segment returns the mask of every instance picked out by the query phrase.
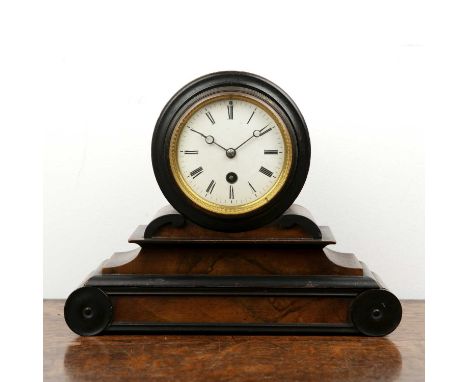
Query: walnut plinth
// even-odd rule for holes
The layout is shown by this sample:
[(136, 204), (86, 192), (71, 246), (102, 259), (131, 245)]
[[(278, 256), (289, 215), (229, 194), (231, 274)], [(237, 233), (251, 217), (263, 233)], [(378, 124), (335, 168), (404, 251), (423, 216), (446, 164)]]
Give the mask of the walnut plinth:
[(272, 333), (349, 333), (379, 336), (388, 334), (396, 328), (401, 318), (401, 306), (397, 298), (385, 289), (379, 278), (352, 254), (335, 252), (325, 247), (336, 243), (329, 227), (317, 227), (307, 210), (295, 205), (276, 221), (255, 230), (227, 233), (208, 230), (186, 220), (170, 208), (166, 208), (147, 226), (139, 226), (128, 241), (139, 245), (140, 249), (114, 254), (78, 289), (70, 295), (65, 306), (65, 317), (70, 328), (80, 335), (93, 335), (103, 332), (123, 332)]

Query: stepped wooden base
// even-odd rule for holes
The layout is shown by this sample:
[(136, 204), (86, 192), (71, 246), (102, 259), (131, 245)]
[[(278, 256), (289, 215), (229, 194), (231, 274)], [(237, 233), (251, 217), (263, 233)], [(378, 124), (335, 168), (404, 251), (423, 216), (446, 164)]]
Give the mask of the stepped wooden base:
[(291, 224), (286, 228), (277, 222), (252, 231), (236, 233), (222, 233), (208, 230), (188, 222), (169, 219), (167, 212), (162, 215), (167, 221), (161, 225), (154, 222), (147, 226), (139, 226), (129, 241), (140, 245), (140, 249), (113, 255), (78, 289), (69, 296), (65, 308), (65, 317), (70, 328), (80, 335), (93, 335), (104, 332), (161, 332), (276, 333), (341, 333), (373, 335), (386, 335), (397, 327), (401, 318), (401, 306), (397, 298), (386, 290), (376, 275), (371, 272), (352, 254), (339, 253), (324, 247), (335, 242), (329, 227), (311, 227), (307, 221)]

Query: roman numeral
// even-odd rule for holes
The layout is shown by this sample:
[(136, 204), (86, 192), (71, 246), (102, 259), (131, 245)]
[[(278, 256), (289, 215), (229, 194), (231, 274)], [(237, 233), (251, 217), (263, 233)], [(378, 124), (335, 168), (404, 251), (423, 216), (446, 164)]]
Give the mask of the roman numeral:
[(260, 172), (269, 177), (271, 177), (273, 175), (273, 171), (272, 173), (271, 171), (267, 169), (262, 166), (259, 170), (259, 172)]
[(268, 129), (261, 132), (260, 135), (261, 136), (267, 133), (272, 130), (273, 127), (272, 127), (268, 128)]
[(247, 123), (248, 125), (250, 121), (255, 113), (256, 109), (255, 107), (255, 109), (252, 113), (249, 119), (248, 119)]
[(211, 194), (216, 184), (217, 183), (213, 180), (212, 179), (206, 190), (206, 192)]
[(183, 150), (185, 151), (180, 151), (183, 152), (185, 154), (198, 154), (198, 150)]
[(248, 183), (253, 192), (256, 193), (256, 190), (255, 189), (249, 181)]
[(205, 114), (208, 118), (212, 124), (215, 124), (215, 121), (213, 117), (209, 111), (208, 110)]
[(234, 199), (234, 189), (232, 185), (230, 185), (229, 194), (229, 199), (232, 199), (230, 200)]
[(264, 154), (278, 154), (278, 150), (264, 150)]
[(228, 111), (228, 119), (232, 120), (233, 118), (233, 101), (229, 101), (229, 103), (227, 107)]
[(201, 167), (199, 167), (194, 170), (190, 172), (190, 176), (194, 179), (195, 178), (203, 172), (203, 168)]

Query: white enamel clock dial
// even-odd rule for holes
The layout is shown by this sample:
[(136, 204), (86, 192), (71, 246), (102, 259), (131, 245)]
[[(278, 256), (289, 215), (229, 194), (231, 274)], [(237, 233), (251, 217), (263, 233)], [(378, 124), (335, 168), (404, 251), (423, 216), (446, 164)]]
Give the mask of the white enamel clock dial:
[(284, 183), (291, 165), (291, 141), (289, 133), (277, 113), (265, 103), (251, 96), (236, 94), (221, 94), (203, 101), (188, 111), (173, 134), (171, 149), (174, 163), (173, 170), (182, 190), (196, 203), (207, 209), (236, 214), (245, 212), (267, 202), (277, 193)]

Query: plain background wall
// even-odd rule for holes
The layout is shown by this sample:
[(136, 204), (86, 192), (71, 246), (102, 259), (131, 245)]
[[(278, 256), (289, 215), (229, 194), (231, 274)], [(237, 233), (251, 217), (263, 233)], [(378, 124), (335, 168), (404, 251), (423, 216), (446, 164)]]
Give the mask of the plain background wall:
[(398, 7), (375, 2), (326, 3), (312, 6), (309, 2), (237, 1), (229, 3), (216, 1), (141, 3), (57, 3), (59, 17), (48, 20), (44, 54), (48, 55), (53, 72), (36, 102), (48, 110), (45, 130), (44, 171), (44, 298), (65, 298), (94, 269), (114, 252), (134, 248), (126, 241), (137, 225), (148, 223), (156, 211), (166, 203), (155, 181), (150, 161), (150, 143), (155, 122), (163, 106), (181, 86), (200, 75), (219, 70), (244, 70), (259, 74), (278, 84), (297, 102), (309, 127), (312, 149), (311, 165), (308, 180), (297, 202), (307, 207), (321, 225), (330, 225), (338, 242), (334, 250), (354, 253), (382, 278), (389, 288), (401, 298), (424, 298), (424, 137), (421, 121), (431, 89), (428, 81), (433, 44), (420, 20), (424, 11), (412, 3)]

